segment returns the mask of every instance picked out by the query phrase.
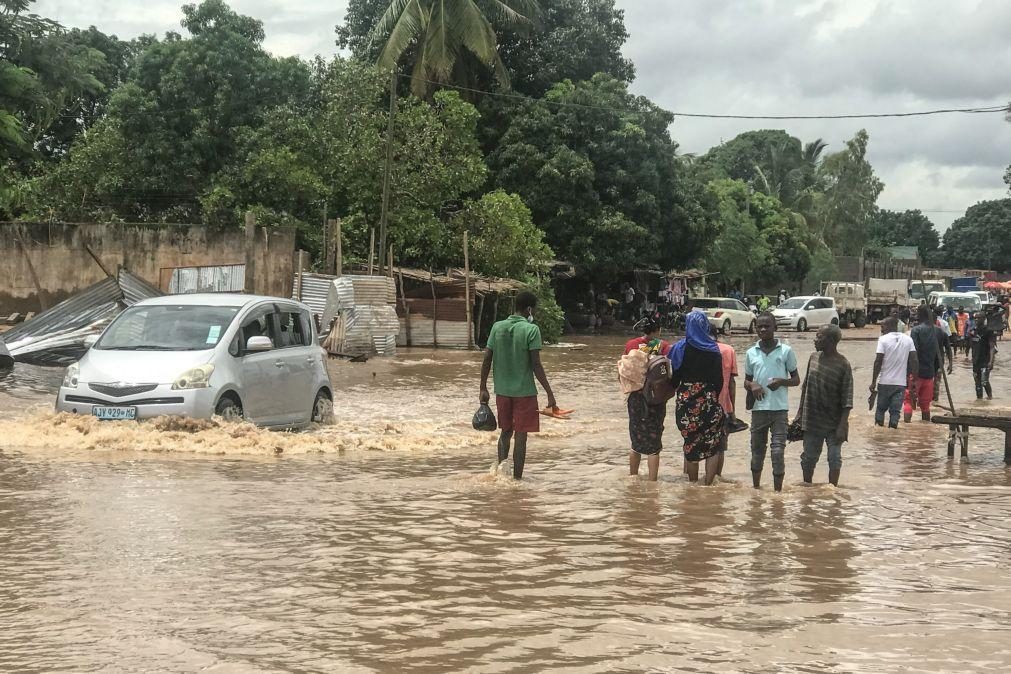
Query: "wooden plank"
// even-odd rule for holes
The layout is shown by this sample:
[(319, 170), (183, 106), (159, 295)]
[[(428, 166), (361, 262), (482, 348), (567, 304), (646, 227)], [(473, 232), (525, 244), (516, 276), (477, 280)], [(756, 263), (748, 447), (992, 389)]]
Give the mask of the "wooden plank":
[(1004, 429), (1011, 430), (1011, 419), (1002, 419), (974, 416), (953, 416), (945, 415), (940, 417), (934, 417), (930, 420), (936, 424), (955, 426), (961, 425), (985, 428)]

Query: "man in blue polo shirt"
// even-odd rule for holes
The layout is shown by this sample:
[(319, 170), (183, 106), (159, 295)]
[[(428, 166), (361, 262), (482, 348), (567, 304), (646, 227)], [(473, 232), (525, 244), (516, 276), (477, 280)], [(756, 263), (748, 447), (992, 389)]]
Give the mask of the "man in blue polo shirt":
[(763, 313), (756, 320), (756, 328), (759, 338), (758, 343), (747, 351), (745, 366), (745, 391), (754, 401), (752, 410), (751, 438), (753, 486), (759, 489), (771, 430), (772, 461), (775, 491), (781, 491), (785, 474), (785, 451), (787, 436), (789, 406), (787, 388), (800, 385), (796, 355), (790, 347), (775, 338), (775, 317), (769, 313)]

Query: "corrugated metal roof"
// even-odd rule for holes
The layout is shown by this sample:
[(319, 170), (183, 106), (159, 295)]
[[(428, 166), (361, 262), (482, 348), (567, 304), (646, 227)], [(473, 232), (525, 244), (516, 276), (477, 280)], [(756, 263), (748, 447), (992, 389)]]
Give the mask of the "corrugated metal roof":
[(106, 278), (37, 315), (31, 320), (23, 323), (5, 333), (5, 339), (13, 355), (17, 355), (15, 344), (26, 337), (37, 336), (79, 328), (88, 325), (94, 318), (96, 310), (109, 304), (118, 302), (124, 297), (118, 282), (113, 278)]
[(162, 291), (135, 275), (125, 270), (121, 269), (118, 276), (119, 283), (123, 296), (123, 300), (126, 306), (131, 306), (143, 300), (164, 295)]
[(293, 286), (292, 299), (298, 299), (311, 308), (312, 313), (318, 316), (322, 316), (325, 310), (329, 288), (336, 276), (302, 272), (301, 297), (299, 299), (299, 288), (298, 275), (296, 274)]
[(123, 309), (144, 299), (163, 295), (160, 291), (131, 273), (121, 269), (117, 279), (107, 278), (74, 295), (30, 320), (5, 333), (4, 337), (11, 355), (18, 362), (50, 366), (65, 366), (79, 359), (85, 353), (84, 341), (87, 336), (100, 333)]

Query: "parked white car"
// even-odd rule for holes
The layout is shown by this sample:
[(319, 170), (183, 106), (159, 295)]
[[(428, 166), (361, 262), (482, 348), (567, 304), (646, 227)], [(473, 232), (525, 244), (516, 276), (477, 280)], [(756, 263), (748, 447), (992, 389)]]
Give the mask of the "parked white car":
[(727, 336), (733, 330), (746, 330), (750, 333), (755, 333), (755, 314), (745, 305), (737, 299), (715, 297), (717, 298), (697, 298), (692, 300), (693, 307), (704, 311), (711, 325), (715, 327)]
[(819, 327), (832, 324), (839, 325), (839, 316), (833, 299), (828, 297), (815, 296), (792, 297), (775, 308), (773, 314), (776, 319), (777, 328), (790, 328), (802, 332), (814, 327)]
[(202, 419), (216, 415), (228, 418), (242, 418), (268, 428), (298, 428), (326, 420), (332, 413), (332, 388), (325, 365), (325, 353), (319, 345), (309, 308), (301, 303), (277, 298), (230, 294), (197, 294), (146, 299), (125, 310), (110, 324), (79, 362), (68, 367), (56, 403), (57, 411), (96, 416), (101, 419), (120, 420), (146, 419), (168, 414)]

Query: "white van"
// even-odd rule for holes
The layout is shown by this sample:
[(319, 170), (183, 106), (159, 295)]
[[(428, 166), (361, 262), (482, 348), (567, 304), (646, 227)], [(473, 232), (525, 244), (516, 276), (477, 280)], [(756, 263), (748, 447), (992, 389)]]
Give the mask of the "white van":
[(932, 308), (940, 305), (946, 307), (956, 309), (963, 306), (969, 313), (974, 313), (982, 308), (982, 302), (979, 296), (973, 292), (935, 292), (930, 294), (928, 301), (928, 305)]
[(308, 306), (279, 298), (232, 294), (195, 294), (159, 297), (142, 301), (123, 311), (104, 331), (80, 361), (68, 367), (56, 401), (56, 411), (90, 415), (109, 420), (145, 419), (165, 415), (206, 418), (216, 415), (228, 418), (242, 418), (269, 428), (297, 428), (325, 420), (332, 414), (332, 388)]

